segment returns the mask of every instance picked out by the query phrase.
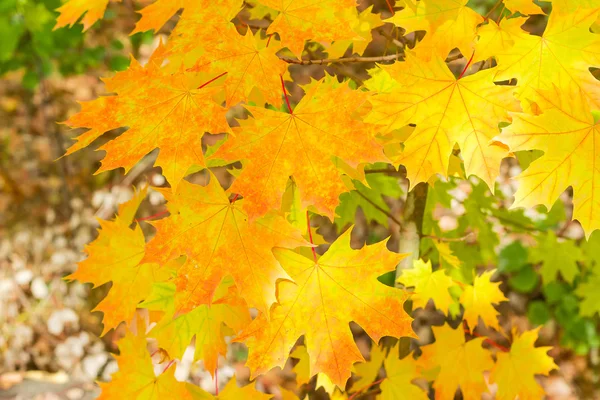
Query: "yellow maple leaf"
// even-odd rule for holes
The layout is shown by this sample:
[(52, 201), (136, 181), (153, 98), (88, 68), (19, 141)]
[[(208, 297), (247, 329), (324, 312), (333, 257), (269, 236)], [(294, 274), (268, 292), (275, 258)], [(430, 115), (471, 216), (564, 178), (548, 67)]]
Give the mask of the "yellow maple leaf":
[(540, 14), (544, 13), (542, 9), (536, 4), (531, 0), (502, 0), (507, 9), (514, 13), (519, 12), (524, 15)]
[(544, 397), (545, 392), (535, 380), (535, 375), (548, 375), (551, 370), (558, 368), (551, 357), (546, 354), (552, 347), (535, 347), (534, 344), (538, 337), (539, 328), (534, 330), (528, 331), (515, 338), (511, 346), (510, 352), (498, 354), (496, 363), (491, 372), (490, 378), (490, 382), (498, 384), (497, 400), (513, 400), (517, 397), (521, 400), (536, 400)]
[(260, 400), (267, 400), (272, 398), (272, 395), (260, 392), (251, 384), (241, 387), (237, 386), (236, 378), (234, 375), (219, 394), (214, 396), (191, 384), (188, 390), (194, 396), (192, 400), (239, 400), (243, 399)]
[(271, 213), (253, 222), (248, 222), (246, 214), (241, 210), (244, 200), (230, 201), (215, 177), (211, 176), (208, 186), (195, 185), (183, 180), (175, 193), (168, 189), (158, 189), (168, 201), (167, 205), (171, 216), (151, 223), (157, 230), (156, 236), (147, 244), (145, 261), (163, 263), (185, 254), (190, 261), (177, 271), (177, 280), (176, 309), (186, 311), (200, 304), (209, 304), (222, 279), (228, 275), (233, 277), (241, 295), (251, 307), (255, 307), (265, 314), (276, 300), (275, 293), (277, 279), (290, 279), (273, 255), (272, 248), (277, 247), (293, 248), (308, 245), (299, 232), (281, 216)]
[(85, 31), (91, 27), (94, 23), (103, 17), (109, 2), (120, 2), (123, 0), (70, 0), (57, 9), (60, 14), (57, 18), (57, 22), (54, 28), (55, 29), (67, 26), (73, 26), (83, 14), (85, 14), (81, 22), (83, 25), (83, 30)]
[(520, 28), (528, 19), (524, 17), (502, 19), (499, 24), (489, 18), (486, 24), (479, 27), (477, 32), (478, 36), (473, 57), (473, 63), (480, 61), (487, 60), (499, 53), (505, 52), (513, 47), (515, 43), (515, 37), (514, 32), (518, 32)]
[(402, 270), (402, 274), (397, 281), (408, 287), (414, 287), (414, 291), (411, 297), (413, 301), (413, 308), (425, 307), (430, 299), (434, 302), (436, 308), (448, 314), (449, 308), (455, 301), (448, 290), (455, 285), (454, 280), (445, 274), (444, 270), (438, 270), (432, 273), (432, 268), (431, 261), (415, 260), (412, 268)]
[(549, 209), (564, 190), (569, 186), (573, 186), (573, 218), (579, 220), (588, 238), (593, 230), (600, 228), (600, 172), (597, 160), (600, 155), (598, 136), (600, 132), (600, 126), (591, 112), (584, 93), (573, 85), (547, 91), (537, 90), (535, 100), (543, 112), (541, 115), (513, 114), (513, 124), (504, 129), (499, 139), (508, 144), (512, 151), (536, 149), (544, 151), (544, 155), (533, 163), (515, 179), (520, 183), (512, 207), (532, 207), (538, 204), (543, 204)]
[(495, 272), (494, 270), (484, 272), (480, 275), (475, 277), (473, 285), (465, 285), (459, 301), (463, 306), (465, 310), (463, 319), (468, 323), (470, 328), (473, 329), (478, 325), (479, 318), (487, 325), (499, 331), (499, 326), (497, 318), (499, 313), (492, 304), (507, 301), (507, 299), (499, 288), (500, 282), (491, 283), (491, 278)]
[(282, 39), (281, 45), (291, 50), (296, 56), (300, 56), (304, 48), (305, 41), (310, 40), (322, 42), (330, 42), (351, 39), (361, 40), (361, 36), (352, 31), (358, 14), (343, 12), (357, 6), (356, 0), (325, 0), (318, 2), (311, 0), (261, 0), (260, 3), (279, 12), (267, 30), (268, 35), (278, 32)]
[(222, 89), (222, 77), (227, 73), (203, 72), (190, 73), (180, 70), (174, 74), (160, 68), (164, 56), (163, 49), (159, 48), (145, 68), (132, 59), (133, 66), (107, 81), (108, 90), (116, 92), (118, 96), (102, 97), (82, 105), (82, 111), (64, 122), (72, 128), (89, 128), (90, 130), (79, 136), (76, 143), (67, 150), (66, 156), (88, 145), (107, 130), (127, 126), (128, 130), (115, 139), (110, 141), (100, 148), (107, 152), (97, 173), (121, 167), (127, 172), (143, 157), (156, 148), (161, 149), (155, 164), (161, 167), (171, 186), (176, 187), (192, 165), (205, 165), (202, 149), (202, 137), (205, 132), (220, 133), (230, 130), (224, 114), (228, 111), (217, 102)]
[(350, 89), (347, 83), (339, 83), (335, 77), (327, 76), (304, 87), (306, 94), (290, 114), (258, 107), (246, 107), (255, 118), (240, 120), (241, 128), (228, 138), (214, 156), (232, 162), (245, 159), (243, 170), (230, 189), (244, 196), (246, 213), (252, 218), (264, 214), (269, 210), (281, 208), (281, 202), (290, 175), (294, 179), (304, 206), (313, 205), (317, 210), (333, 220), (335, 209), (339, 202), (339, 195), (348, 190), (332, 157), (335, 156), (354, 168), (364, 163), (386, 160), (382, 146), (374, 139), (374, 126), (360, 122), (358, 113), (367, 103), (368, 93)]
[(99, 382), (101, 393), (98, 400), (107, 400), (129, 399), (142, 400), (161, 400), (167, 398), (174, 398), (188, 400), (202, 400), (213, 398), (201, 389), (188, 383), (177, 381), (174, 376), (175, 371), (174, 367), (169, 368), (158, 376), (155, 375), (151, 358), (147, 350), (146, 338), (143, 333), (144, 327), (139, 327), (137, 336), (129, 331), (118, 343), (120, 354), (115, 356), (120, 369), (112, 375), (112, 379), (109, 383)]
[(381, 391), (381, 400), (428, 400), (427, 392), (412, 382), (419, 378), (418, 366), (413, 358), (412, 354), (400, 359), (398, 355), (398, 345), (395, 345), (390, 351), (384, 361), (386, 373), (386, 377), (380, 385)]
[(460, 388), (464, 399), (479, 399), (483, 393), (487, 392), (487, 386), (482, 373), (489, 370), (495, 365), (489, 352), (481, 346), (485, 338), (478, 338), (465, 342), (464, 334), (462, 328), (454, 329), (447, 325), (439, 327), (432, 327), (436, 340), (433, 344), (422, 347), (423, 353), (419, 360), (426, 369), (435, 369), (439, 371), (433, 385), (436, 392), (436, 400), (451, 400), (455, 398), (456, 389)]
[(417, 3), (417, 8), (406, 7), (385, 22), (393, 23), (405, 29), (407, 33), (418, 31), (426, 31), (427, 33), (424, 39), (417, 48), (417, 52), (424, 57), (429, 57), (432, 48), (436, 55), (445, 59), (449, 52), (454, 48), (458, 48), (464, 56), (469, 57), (473, 52), (473, 47), (476, 36), (476, 28), (485, 19), (467, 5), (468, 0), (422, 0)]
[(354, 364), (354, 373), (357, 374), (360, 378), (352, 383), (352, 390), (359, 390), (369, 385), (376, 380), (381, 368), (383, 362), (386, 356), (386, 354), (380, 347), (373, 343), (370, 353), (368, 362)]
[(440, 258), (440, 265), (442, 265), (442, 260), (449, 265), (454, 268), (459, 268), (461, 264), (460, 259), (456, 256), (454, 254), (452, 250), (447, 242), (438, 241), (434, 241), (434, 245), (438, 251)]
[(545, 30), (542, 36), (529, 34), (521, 29), (515, 24), (505, 31), (513, 35), (514, 45), (504, 49), (499, 48), (495, 56), (498, 64), (497, 71), (497, 80), (517, 79), (519, 97), (525, 100), (535, 96), (535, 90), (550, 90), (556, 84), (562, 86), (575, 85), (583, 89), (589, 102), (596, 108), (600, 107), (600, 97), (595, 89), (597, 82), (588, 68), (600, 65), (600, 36), (590, 32), (590, 27), (597, 19), (600, 14), (600, 9), (581, 8), (568, 13), (551, 13)]
[(281, 280), (278, 284), (278, 302), (271, 309), (269, 322), (264, 315), (260, 315), (235, 341), (244, 341), (249, 348), (248, 365), (252, 371), (252, 376), (263, 373), (274, 367), (283, 365), (298, 338), (303, 335), (310, 360), (310, 374), (325, 373), (336, 386), (343, 387), (350, 374), (353, 362), (365, 361), (355, 344), (348, 323), (353, 320), (363, 328), (376, 343), (384, 336), (414, 336), (410, 325), (412, 320), (403, 309), (405, 294), (400, 290), (383, 285), (376, 278), (382, 274), (393, 269), (404, 256), (387, 250), (385, 241), (355, 250), (350, 249), (350, 230), (336, 240), (319, 260), (304, 257), (290, 250), (274, 249), (275, 255), (296, 283)]
[(147, 190), (143, 189), (137, 192), (132, 199), (119, 207), (119, 215), (112, 221), (98, 220), (101, 229), (97, 238), (84, 249), (89, 256), (78, 264), (77, 270), (65, 279), (94, 283), (94, 288), (112, 281), (112, 287), (104, 299), (93, 310), (103, 312), (103, 335), (111, 329), (116, 327), (123, 321), (129, 322), (133, 317), (138, 303), (143, 300), (150, 294), (153, 283), (167, 280), (170, 276), (170, 269), (165, 267), (161, 268), (155, 263), (140, 263), (144, 255), (145, 238), (139, 225), (129, 229), (141, 201), (145, 198)]
[(434, 57), (428, 61), (420, 59), (411, 53), (406, 53), (406, 61), (380, 66), (395, 83), (390, 91), (370, 97), (374, 108), (364, 121), (385, 126), (386, 130), (399, 129), (411, 123), (418, 125), (404, 144), (404, 149), (396, 161), (406, 166), (411, 188), (420, 182), (426, 182), (437, 173), (447, 176), (450, 156), (456, 143), (460, 147), (467, 176), (477, 175), (492, 188), (499, 171), (501, 160), (508, 155), (507, 148), (489, 141), (499, 133), (498, 123), (509, 120), (509, 111), (519, 111), (518, 101), (513, 97), (514, 87), (502, 86), (494, 84), (495, 69), (488, 69), (456, 79), (442, 58)]
[(225, 356), (227, 352), (227, 346), (224, 337), (229, 332), (224, 328), (223, 324), (227, 325), (235, 334), (250, 323), (251, 318), (246, 303), (241, 298), (233, 285), (233, 281), (231, 279), (222, 282), (215, 292), (214, 301), (209, 305), (201, 305), (186, 313), (175, 316), (175, 298), (176, 288), (173, 283), (155, 284), (151, 295), (138, 306), (154, 311), (162, 312), (163, 316), (147, 335), (157, 340), (160, 347), (167, 352), (171, 358), (181, 359), (186, 349), (195, 335), (195, 360), (203, 360), (205, 369), (213, 374), (216, 368), (219, 354)]

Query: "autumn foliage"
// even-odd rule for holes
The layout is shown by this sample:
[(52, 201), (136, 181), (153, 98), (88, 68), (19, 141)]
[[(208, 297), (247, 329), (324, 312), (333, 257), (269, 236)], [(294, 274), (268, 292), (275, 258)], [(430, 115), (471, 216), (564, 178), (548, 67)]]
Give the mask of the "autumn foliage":
[[(112, 281), (110, 292), (96, 309), (103, 312), (104, 334), (124, 322), (132, 329), (120, 342), (119, 370), (111, 383), (102, 384), (102, 398), (211, 398), (199, 388), (175, 380), (172, 367), (155, 377), (146, 341), (153, 338), (169, 360), (181, 359), (187, 346), (194, 340), (196, 357), (212, 372), (227, 350), (226, 335), (246, 345), (252, 378), (285, 364), (290, 356), (301, 359), (307, 379), (316, 374), (337, 386), (331, 395), (352, 397), (379, 383), (382, 399), (426, 399), (429, 384), (438, 399), (452, 399), (459, 390), (465, 399), (477, 399), (496, 383), (498, 399), (540, 399), (544, 394), (534, 377), (557, 368), (546, 347), (535, 347), (539, 330), (501, 332), (496, 305), (506, 301), (492, 270), (475, 272), (466, 280), (451, 272), (462, 263), (442, 240), (436, 246), (445, 267), (434, 270), (430, 260), (418, 259), (400, 273), (394, 288), (377, 279), (395, 268), (408, 255), (391, 252), (384, 241), (352, 249), (350, 227), (324, 252), (317, 252), (310, 216), (337, 217), (341, 200), (352, 191), (369, 187), (364, 168), (378, 162), (404, 167), (411, 187), (453, 175), (476, 176), (493, 191), (502, 160), (520, 151), (539, 150), (544, 153), (519, 175), (514, 207), (552, 206), (564, 189), (573, 188), (574, 217), (589, 236), (600, 227), (600, 133), (597, 110), (600, 105), (598, 82), (589, 69), (600, 67), (599, 1), (554, 0), (542, 10), (536, 0), (505, 0), (500, 20), (493, 20), (474, 11), (462, 0), (398, 0), (377, 14), (351, 0), (223, 0), (157, 0), (141, 10), (135, 31), (158, 30), (180, 10), (177, 26), (143, 66), (134, 59), (128, 69), (104, 80), (108, 95), (81, 104), (81, 111), (64, 123), (73, 128), (86, 128), (66, 154), (85, 148), (109, 130), (128, 128), (99, 149), (106, 151), (99, 172), (120, 168), (130, 171), (145, 155), (159, 148), (157, 162), (170, 187), (138, 190), (133, 199), (121, 206), (115, 220), (100, 222), (99, 237), (86, 248), (87, 257), (69, 278), (100, 285)], [(377, 347), (381, 337), (415, 337), (408, 300), (414, 309), (433, 303), (438, 310), (464, 323), (433, 327), (434, 342), (400, 359), (398, 347)], [(365, 82), (328, 75), (303, 85), (301, 100), (292, 100), (290, 66), (376, 62)], [(110, 0), (69, 0), (61, 7), (57, 27), (77, 23), (80, 17), (86, 29), (102, 17)], [(404, 35), (417, 32), (412, 43), (396, 38), (398, 53), (362, 56), (375, 31), (385, 23), (393, 23)], [(166, 200), (168, 215), (152, 221), (135, 221), (136, 211), (149, 190), (158, 190)], [(349, 322), (357, 323), (374, 342), (369, 362), (364, 359), (354, 341)], [(252, 387), (239, 388), (231, 383), (219, 398), (269, 398)], [(541, 37), (523, 29), (529, 14), (550, 14)], [(210, 169), (227, 166), (236, 179), (225, 189)], [(482, 324), (508, 337), (502, 345), (474, 331)], [(239, 22), (242, 9), (255, 20), (273, 20), (261, 29)], [(207, 169), (205, 186), (187, 182), (186, 175)], [(138, 308), (150, 310), (150, 328), (134, 320)], [(227, 139), (207, 148), (202, 136), (225, 133)], [(139, 224), (148, 223), (156, 233), (146, 239)], [(556, 271), (542, 270), (543, 279), (555, 279)], [(383, 364), (387, 378), (376, 381)], [(308, 50), (318, 45), (321, 57)]]

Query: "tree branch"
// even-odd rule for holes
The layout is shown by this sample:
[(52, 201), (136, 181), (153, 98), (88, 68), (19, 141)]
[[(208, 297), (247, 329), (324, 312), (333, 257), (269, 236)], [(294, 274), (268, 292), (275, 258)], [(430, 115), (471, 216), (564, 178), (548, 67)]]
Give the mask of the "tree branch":
[(347, 57), (332, 59), (301, 60), (285, 57), (280, 57), (281, 60), (290, 64), (307, 65), (319, 65), (335, 63), (346, 63), (369, 62), (376, 62), (396, 60), (403, 56), (403, 53), (396, 54), (383, 56), (366, 57), (358, 56)]

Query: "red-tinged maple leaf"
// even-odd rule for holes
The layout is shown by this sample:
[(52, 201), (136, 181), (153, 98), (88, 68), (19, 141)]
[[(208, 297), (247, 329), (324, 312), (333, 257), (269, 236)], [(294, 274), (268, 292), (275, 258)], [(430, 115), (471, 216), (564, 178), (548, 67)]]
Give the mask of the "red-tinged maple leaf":
[(305, 87), (305, 95), (290, 114), (258, 107), (246, 107), (252, 114), (254, 118), (240, 121), (242, 127), (236, 130), (215, 153), (215, 157), (231, 161), (244, 160), (244, 167), (231, 188), (233, 192), (243, 194), (245, 201), (244, 209), (252, 219), (273, 209), (280, 209), (288, 178), (292, 176), (297, 186), (303, 205), (314, 205), (317, 210), (333, 220), (335, 208), (339, 202), (339, 195), (348, 190), (341, 176), (341, 172), (332, 158), (336, 157), (355, 168), (361, 163), (374, 162), (386, 160), (381, 146), (374, 138), (374, 127), (359, 120), (361, 108), (367, 103), (368, 93), (350, 89), (347, 83), (338, 83), (335, 78), (328, 76)]
[(498, 354), (496, 363), (491, 372), (490, 383), (497, 383), (498, 387), (497, 398), (501, 400), (513, 400), (517, 397), (521, 400), (536, 400), (544, 397), (545, 392), (535, 380), (535, 375), (547, 375), (554, 369), (558, 368), (553, 359), (547, 353), (552, 347), (535, 347), (540, 327), (526, 332), (519, 336), (514, 332), (515, 339), (511, 346), (510, 352)]
[[(234, 105), (241, 101), (247, 102), (251, 100), (258, 104), (267, 102), (280, 108), (282, 101), (281, 85), (276, 77), (285, 73), (287, 66), (276, 54), (279, 50), (278, 41), (272, 36), (262, 39), (259, 33), (253, 34), (249, 28), (245, 35), (241, 36), (231, 23), (228, 29), (223, 29), (220, 34), (221, 40), (215, 47), (207, 49), (205, 45), (186, 54), (186, 59), (196, 60), (194, 66), (188, 70), (204, 69), (208, 63), (215, 71), (228, 71), (224, 84), (227, 105)], [(260, 93), (254, 93), (256, 88)]]
[(91, 27), (94, 23), (103, 17), (109, 1), (114, 2), (120, 2), (123, 0), (70, 0), (56, 10), (61, 14), (57, 18), (57, 22), (54, 28), (55, 29), (67, 26), (73, 26), (83, 14), (85, 14), (81, 22), (83, 25), (83, 30), (85, 31)]
[(301, 56), (306, 40), (330, 42), (338, 40), (361, 40), (360, 35), (354, 32), (352, 28), (358, 19), (358, 13), (346, 13), (347, 9), (356, 8), (357, 4), (356, 0), (324, 0), (320, 1), (308, 0), (261, 0), (260, 3), (279, 12), (267, 31), (268, 34), (279, 33), (282, 40), (281, 44), (289, 49), (297, 56)]
[(396, 161), (406, 167), (411, 188), (419, 182), (425, 182), (438, 173), (447, 176), (450, 157), (457, 143), (460, 148), (467, 176), (477, 175), (493, 189), (502, 159), (508, 156), (507, 147), (490, 142), (499, 132), (498, 123), (510, 120), (509, 111), (519, 111), (520, 107), (513, 94), (515, 87), (495, 85), (494, 80), (496, 69), (488, 69), (466, 76), (456, 78), (441, 57), (433, 57), (429, 62), (407, 52), (406, 61), (380, 66), (389, 76), (391, 89), (370, 98), (374, 108), (364, 121), (384, 125), (387, 131), (400, 128), (412, 123), (417, 125), (413, 133), (404, 142), (404, 149)]
[(308, 258), (286, 249), (274, 249), (275, 255), (295, 282), (283, 281), (278, 282), (278, 302), (270, 309), (270, 320), (262, 314), (236, 340), (245, 342), (249, 349), (247, 365), (255, 376), (277, 366), (283, 366), (298, 338), (304, 335), (305, 343), (310, 359), (310, 376), (321, 372), (329, 376), (334, 384), (343, 387), (351, 372), (353, 362), (365, 361), (355, 344), (348, 323), (353, 321), (360, 325), (376, 343), (384, 336), (412, 336), (411, 319), (402, 308), (407, 295), (403, 291), (384, 285), (377, 280), (378, 276), (393, 269), (404, 256), (387, 250), (386, 243), (382, 242), (356, 250), (350, 249), (350, 230), (335, 241), (319, 260)]
[(233, 277), (241, 295), (249, 305), (266, 313), (276, 300), (275, 293), (277, 279), (291, 279), (271, 252), (274, 247), (294, 248), (309, 245), (295, 229), (281, 216), (271, 213), (251, 223), (242, 210), (244, 199), (231, 203), (215, 177), (211, 176), (208, 186), (193, 185), (183, 180), (175, 193), (168, 189), (158, 189), (168, 201), (167, 206), (171, 214), (168, 218), (152, 222), (158, 233), (147, 245), (145, 261), (163, 263), (185, 254), (189, 260), (177, 273), (176, 308), (180, 311), (187, 311), (201, 304), (210, 304), (216, 290), (223, 278), (229, 275)]
[(156, 148), (161, 149), (155, 163), (175, 189), (192, 165), (205, 165), (202, 150), (202, 137), (205, 132), (220, 133), (229, 129), (225, 116), (227, 110), (218, 103), (223, 88), (222, 81), (226, 71), (219, 74), (215, 72), (186, 72), (182, 70), (172, 73), (159, 67), (165, 52), (160, 47), (153, 59), (143, 68), (134, 61), (130, 69), (108, 80), (107, 86), (118, 95), (101, 98), (83, 104), (82, 111), (64, 122), (72, 128), (89, 128), (90, 130), (77, 138), (77, 142), (67, 150), (66, 156), (88, 145), (106, 130), (125, 126), (129, 129), (115, 139), (110, 141), (100, 148), (107, 153), (97, 173), (121, 167), (127, 172), (143, 157)]
[(216, 368), (219, 355), (225, 356), (227, 352), (227, 346), (224, 336), (237, 333), (247, 326), (251, 320), (249, 311), (245, 302), (239, 295), (233, 284), (233, 280), (229, 279), (223, 281), (215, 292), (214, 299), (211, 305), (200, 305), (187, 313), (176, 315), (175, 303), (176, 287), (174, 283), (159, 283), (154, 285), (152, 292), (139, 307), (160, 312), (164, 315), (151, 330), (148, 336), (157, 340), (159, 346), (166, 351), (171, 358), (182, 359), (184, 353), (194, 337), (195, 354), (193, 360), (203, 360), (205, 369), (213, 374)]
[[(573, 218), (580, 222), (587, 236), (600, 227), (600, 166), (598, 160), (600, 156), (600, 127), (597, 117), (590, 111), (585, 94), (574, 85), (564, 87), (556, 87), (551, 91), (536, 90), (535, 101), (541, 109), (542, 115), (514, 114), (513, 124), (504, 129), (498, 139), (509, 145), (512, 151), (536, 149), (544, 151), (544, 155), (515, 178), (520, 184), (515, 196), (515, 201), (512, 207), (532, 207), (538, 204), (544, 204), (549, 210), (562, 192), (570, 186), (573, 188)], [(571, 269), (570, 280), (574, 278), (576, 270)]]
[(89, 257), (78, 264), (78, 269), (66, 279), (92, 283), (96, 287), (112, 281), (112, 286), (106, 297), (98, 304), (94, 310), (103, 312), (103, 334), (119, 325), (122, 321), (130, 321), (133, 317), (138, 303), (143, 300), (150, 294), (153, 283), (167, 280), (170, 276), (170, 268), (161, 268), (155, 263), (140, 263), (144, 255), (145, 238), (138, 224), (135, 228), (130, 229), (135, 213), (146, 194), (146, 189), (139, 191), (131, 200), (119, 206), (119, 214), (114, 221), (98, 220), (101, 227), (98, 238), (84, 248)]

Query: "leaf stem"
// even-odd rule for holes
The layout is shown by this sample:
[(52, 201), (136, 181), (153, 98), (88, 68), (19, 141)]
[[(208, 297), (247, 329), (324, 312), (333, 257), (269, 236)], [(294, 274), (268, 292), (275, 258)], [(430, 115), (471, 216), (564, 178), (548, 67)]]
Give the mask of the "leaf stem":
[(227, 74), (228, 72), (226, 71), (204, 83), (197, 88), (198, 89), (200, 89), (204, 87), (218, 79), (223, 76)]
[(495, 342), (495, 341), (488, 337), (479, 334), (475, 332), (471, 332), (468, 327), (466, 323), (466, 321), (463, 321), (464, 332), (473, 336), (481, 338), (484, 338), (484, 341), (500, 350), (504, 352), (510, 352), (510, 349)]
[[(307, 223), (307, 228), (309, 236), (310, 243), (313, 244), (314, 244), (312, 235), (311, 228), (309, 212), (308, 209), (306, 213)], [(315, 263), (317, 262), (317, 256), (316, 251), (314, 247), (312, 247), (311, 250), (312, 250), (313, 256)]]
[(460, 80), (463, 76), (471, 64), (473, 60), (475, 52), (473, 52), (469, 60), (465, 66), (461, 73), (457, 79), (458, 80)]
[[(289, 100), (287, 92), (285, 88), (285, 87), (282, 75), (280, 75), (281, 84), (282, 88), (285, 98), (286, 103), (290, 114), (294, 114), (293, 113)], [(309, 230), (310, 232), (310, 229)]]
[(373, 386), (374, 386), (383, 382), (386, 378), (382, 378), (357, 390), (348, 400), (352, 400), (356, 398), (360, 393), (368, 389)]
[(168, 210), (164, 210), (149, 216), (141, 218), (137, 218), (136, 220), (137, 222), (142, 221), (143, 221), (159, 217), (168, 213), (170, 212)]
[(217, 397), (219, 394), (218, 376), (218, 368), (215, 368), (215, 393)]

